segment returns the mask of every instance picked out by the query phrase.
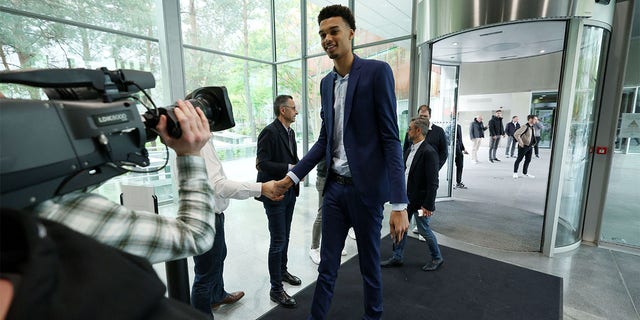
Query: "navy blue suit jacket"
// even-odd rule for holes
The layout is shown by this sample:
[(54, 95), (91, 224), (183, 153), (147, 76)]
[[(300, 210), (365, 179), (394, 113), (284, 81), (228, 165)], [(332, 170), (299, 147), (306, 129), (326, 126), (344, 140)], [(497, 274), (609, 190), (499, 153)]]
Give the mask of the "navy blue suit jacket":
[[(438, 154), (434, 147), (425, 140), (418, 149), (411, 164), (407, 181), (407, 189), (409, 202), (408, 207), (409, 214), (415, 212), (422, 207), (430, 211), (435, 211), (435, 201), (439, 184), (439, 179), (438, 175), (439, 167), (438, 161), (439, 159)], [(410, 152), (410, 148), (405, 151), (404, 156), (405, 163)]]
[[(365, 203), (379, 205), (389, 201), (393, 203), (407, 203), (403, 167), (402, 154), (397, 123), (396, 103), (394, 78), (390, 66), (385, 62), (363, 59), (355, 56), (349, 75), (344, 112), (344, 135), (343, 140), (354, 185)], [(318, 162), (325, 158), (330, 165), (332, 158), (334, 127), (334, 82), (337, 75), (333, 71), (322, 79), (320, 88), (321, 92), (321, 111), (322, 125), (318, 140), (292, 171), (299, 178), (305, 177)], [(331, 170), (331, 166), (327, 165), (327, 170)]]
[[(273, 122), (264, 128), (258, 136), (257, 148), (256, 167), (258, 171), (257, 178), (257, 182), (267, 182), (271, 180), (279, 180), (285, 177), (289, 164), (294, 164), (298, 163), (297, 146), (294, 140), (294, 152), (292, 153), (289, 147), (289, 137), (286, 130), (280, 121), (276, 118)], [(273, 201), (262, 195), (258, 200), (271, 203)], [(294, 186), (295, 194), (297, 197), (299, 193), (299, 186)]]

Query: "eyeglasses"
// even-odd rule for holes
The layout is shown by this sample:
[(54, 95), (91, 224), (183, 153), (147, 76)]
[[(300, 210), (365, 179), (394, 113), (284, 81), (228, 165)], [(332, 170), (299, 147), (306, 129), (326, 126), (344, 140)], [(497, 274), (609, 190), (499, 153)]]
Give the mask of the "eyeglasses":
[(292, 106), (284, 105), (281, 107), (290, 108), (294, 110), (297, 110), (297, 107), (296, 106)]

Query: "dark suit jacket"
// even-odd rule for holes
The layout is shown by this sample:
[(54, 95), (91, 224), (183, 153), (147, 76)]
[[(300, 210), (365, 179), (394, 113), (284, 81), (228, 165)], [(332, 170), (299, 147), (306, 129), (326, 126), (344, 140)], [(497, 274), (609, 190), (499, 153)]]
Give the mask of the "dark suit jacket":
[[(397, 121), (394, 77), (388, 63), (375, 60), (360, 59), (356, 55), (349, 75), (344, 114), (344, 136), (343, 140), (355, 188), (364, 202), (379, 205), (389, 201), (393, 203), (406, 203), (407, 199), (405, 187), (401, 148)], [(333, 122), (334, 114), (334, 82), (337, 74), (331, 72), (321, 80), (321, 112), (322, 124), (318, 140), (305, 156), (291, 171), (301, 179), (322, 159), (326, 159), (327, 164), (331, 164), (332, 156), (334, 126)], [(328, 171), (332, 166), (328, 165)]]
[[(439, 161), (439, 169), (442, 168), (446, 161), (448, 156), (448, 145), (446, 136), (444, 130), (440, 127), (434, 124), (428, 132), (426, 138), (426, 142), (432, 145), (437, 152)], [(408, 137), (408, 132), (405, 137), (405, 140), (403, 148), (403, 154), (412, 145), (412, 141)]]
[[(437, 191), (439, 184), (438, 173), (439, 169), (438, 164), (438, 155), (433, 146), (424, 141), (417, 150), (411, 165), (407, 182), (407, 190), (409, 202), (408, 209), (409, 214), (415, 212), (422, 207), (431, 211), (435, 211), (435, 202)], [(410, 152), (410, 148), (404, 152), (404, 160), (406, 165), (406, 160)]]
[[(289, 170), (288, 164), (298, 164), (297, 147), (294, 140), (294, 153), (292, 153), (289, 147), (289, 140), (287, 131), (279, 120), (275, 119), (272, 123), (265, 127), (258, 136), (256, 167), (258, 171), (257, 178), (257, 182), (267, 182), (271, 180), (279, 180), (283, 178)], [(258, 200), (265, 202), (270, 200), (262, 195)], [(295, 189), (296, 197), (299, 193), (299, 188), (296, 184)]]

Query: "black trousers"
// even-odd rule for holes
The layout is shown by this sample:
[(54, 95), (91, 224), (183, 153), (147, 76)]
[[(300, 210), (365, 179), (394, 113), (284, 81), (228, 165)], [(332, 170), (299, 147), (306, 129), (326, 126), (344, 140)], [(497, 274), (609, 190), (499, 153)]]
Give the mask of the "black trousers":
[(519, 165), (523, 158), (525, 159), (522, 172), (526, 175), (528, 171), (528, 167), (532, 157), (533, 147), (529, 146), (522, 147), (518, 146), (518, 155), (516, 160), (514, 164), (514, 173), (517, 173)]
[(456, 181), (459, 185), (462, 181), (463, 163), (464, 155), (462, 151), (458, 152), (457, 151), (455, 157), (456, 175)]

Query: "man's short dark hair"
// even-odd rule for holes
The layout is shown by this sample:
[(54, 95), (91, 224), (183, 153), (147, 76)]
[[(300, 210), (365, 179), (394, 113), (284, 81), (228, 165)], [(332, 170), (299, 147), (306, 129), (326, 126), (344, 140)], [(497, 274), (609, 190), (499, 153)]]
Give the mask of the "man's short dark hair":
[(355, 19), (351, 11), (348, 7), (340, 5), (330, 5), (322, 9), (318, 15), (318, 25), (322, 21), (334, 17), (340, 17), (349, 25), (351, 29), (355, 31), (356, 29)]
[(527, 120), (533, 119), (537, 117), (537, 115), (531, 114), (527, 116)]
[(426, 105), (423, 105), (419, 106), (418, 111), (417, 109), (418, 113), (423, 109), (426, 108), (430, 116), (431, 114), (431, 110), (430, 106), (425, 104)]
[(513, 115), (512, 120), (518, 117), (519, 116), (514, 116)]
[(279, 97), (278, 95), (274, 101), (273, 108), (273, 109), (275, 117), (278, 117), (280, 114), (280, 108), (281, 106), (286, 104), (289, 99), (293, 100), (293, 97), (289, 95), (279, 95)]

